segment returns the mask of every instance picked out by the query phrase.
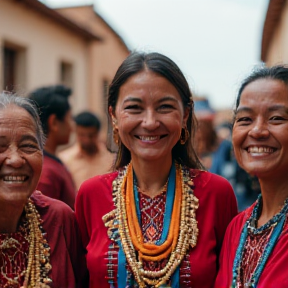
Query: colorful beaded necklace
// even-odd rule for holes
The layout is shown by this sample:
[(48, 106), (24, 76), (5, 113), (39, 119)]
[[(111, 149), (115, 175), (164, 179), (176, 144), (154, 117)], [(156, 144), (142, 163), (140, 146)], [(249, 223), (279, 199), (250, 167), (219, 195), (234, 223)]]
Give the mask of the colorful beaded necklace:
[(247, 239), (249, 233), (255, 234), (259, 234), (268, 229), (273, 229), (270, 237), (264, 249), (262, 254), (259, 259), (255, 269), (248, 283), (245, 283), (245, 287), (253, 288), (257, 287), (261, 274), (266, 264), (268, 259), (274, 248), (281, 233), (286, 219), (286, 215), (288, 211), (288, 199), (285, 200), (284, 205), (280, 212), (277, 214), (265, 224), (257, 229), (256, 226), (257, 220), (260, 216), (260, 205), (262, 201), (262, 196), (260, 194), (250, 217), (246, 222), (241, 233), (240, 239), (233, 265), (233, 273), (232, 288), (237, 287), (237, 283), (240, 281), (239, 276), (240, 278), (241, 263), (243, 256), (243, 254)]
[[(109, 238), (116, 241), (119, 240), (119, 246), (121, 251), (123, 249), (127, 263), (135, 281), (140, 288), (149, 286), (158, 287), (166, 283), (180, 264), (189, 248), (195, 246), (197, 242), (198, 230), (195, 212), (198, 207), (198, 199), (194, 196), (192, 188), (193, 183), (189, 174), (189, 170), (176, 163), (176, 179), (175, 198), (169, 231), (166, 241), (159, 245), (147, 243), (143, 243), (143, 236), (139, 224), (135, 204), (133, 185), (133, 173), (131, 162), (118, 176), (113, 183), (113, 198), (116, 209), (103, 216), (103, 220), (108, 230), (108, 234)], [(159, 271), (148, 271), (143, 269), (143, 259), (150, 261), (158, 261), (166, 257), (168, 260), (164, 268)], [(127, 272), (127, 280), (131, 278)]]
[[(48, 284), (53, 282), (48, 276), (48, 275), (53, 266), (49, 263), (50, 257), (50, 248), (47, 241), (44, 236), (45, 233), (41, 225), (42, 221), (38, 212), (32, 200), (29, 199), (25, 207), (25, 213), (23, 222), (19, 228), (19, 232), (23, 233), (23, 237), (29, 242), (29, 250), (27, 259), (24, 259), (27, 264), (25, 269), (16, 277), (12, 278), (8, 277), (8, 273), (3, 273), (2, 266), (0, 273), (7, 281), (7, 284), (3, 287), (19, 287), (21, 279), (25, 274), (23, 286), (25, 288), (49, 288)], [(10, 234), (7, 234), (2, 244), (1, 249), (16, 249), (14, 238), (10, 238)], [(14, 261), (18, 264), (19, 259)]]

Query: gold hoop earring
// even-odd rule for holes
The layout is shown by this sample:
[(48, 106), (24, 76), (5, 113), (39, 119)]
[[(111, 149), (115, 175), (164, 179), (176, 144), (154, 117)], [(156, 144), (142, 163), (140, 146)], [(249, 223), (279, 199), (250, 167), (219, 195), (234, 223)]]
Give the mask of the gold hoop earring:
[(120, 139), (118, 131), (119, 130), (115, 127), (113, 127), (113, 139), (116, 145), (119, 145)]
[[(189, 132), (187, 128), (187, 127), (183, 128), (182, 127), (180, 139), (180, 144), (183, 145), (185, 144), (189, 137)], [(183, 132), (184, 130), (184, 134)]]

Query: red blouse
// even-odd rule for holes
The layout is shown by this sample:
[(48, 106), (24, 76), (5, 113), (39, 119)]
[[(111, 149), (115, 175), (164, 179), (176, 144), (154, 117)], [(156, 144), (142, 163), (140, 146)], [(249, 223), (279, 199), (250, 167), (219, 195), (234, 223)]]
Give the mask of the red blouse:
[[(288, 267), (287, 269), (288, 254), (287, 250), (288, 244), (288, 225), (286, 219), (283, 230), (271, 254), (270, 255), (258, 282), (257, 288), (288, 288)], [(220, 257), (220, 269), (215, 284), (214, 288), (229, 288), (232, 282), (232, 274), (233, 264), (243, 226), (250, 216), (255, 204), (253, 205), (242, 212), (236, 217), (233, 220), (228, 227), (226, 233)], [(253, 239), (251, 237), (249, 247), (246, 248), (244, 262), (244, 274), (250, 275), (249, 268), (253, 269), (256, 264), (254, 258), (250, 258), (250, 265), (248, 265), (246, 258), (249, 252), (247, 249), (259, 249), (258, 253), (262, 254), (262, 248), (257, 245), (256, 241), (263, 241), (264, 248), (269, 236), (270, 230), (266, 230), (267, 234), (262, 234), (257, 237), (261, 238)], [(260, 237), (263, 236), (263, 239)]]
[[(197, 170), (191, 170), (195, 186), (194, 193), (199, 200), (199, 207), (196, 212), (196, 218), (198, 222), (199, 235), (196, 247), (192, 249), (189, 254), (191, 282), (193, 288), (209, 288), (213, 287), (218, 269), (218, 258), (227, 225), (237, 213), (237, 206), (235, 196), (230, 184), (226, 179), (211, 173)], [(114, 209), (112, 194), (112, 182), (117, 175), (117, 172), (97, 176), (86, 181), (82, 185), (77, 195), (75, 210), (77, 219), (86, 253), (87, 264), (90, 276), (89, 283), (89, 288), (110, 288), (107, 279), (107, 262), (105, 258), (107, 254), (108, 247), (111, 242), (107, 235), (107, 230), (102, 220), (102, 216)]]
[[(50, 247), (50, 262), (52, 269), (49, 275), (53, 282), (50, 286), (54, 288), (64, 288), (87, 287), (83, 280), (86, 276), (86, 264), (78, 228), (74, 213), (65, 203), (45, 196), (36, 190), (31, 197), (42, 220), (43, 229), (47, 233), (46, 238)], [(17, 232), (9, 234), (0, 234), (0, 288), (4, 287), (7, 280), (2, 274), (7, 272), (10, 278), (22, 272), (27, 266), (27, 259), (29, 248), (29, 244), (27, 240), (27, 236), (24, 229)], [(23, 284), (24, 278), (22, 275), (20, 279), (18, 287)], [(5, 250), (2, 249), (4, 241), (6, 241)], [(8, 244), (13, 242), (13, 246)]]

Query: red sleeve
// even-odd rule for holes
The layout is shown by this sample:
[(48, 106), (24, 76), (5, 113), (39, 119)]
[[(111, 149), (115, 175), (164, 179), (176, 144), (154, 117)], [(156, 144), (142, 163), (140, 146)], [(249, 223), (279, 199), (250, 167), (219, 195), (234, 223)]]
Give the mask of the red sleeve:
[(61, 200), (73, 209), (74, 209), (76, 191), (73, 180), (71, 175), (64, 165), (44, 155), (44, 161), (41, 176), (37, 188), (40, 191), (45, 195), (51, 198)]
[(83, 281), (84, 277), (87, 272), (84, 253), (79, 231), (74, 212), (63, 202), (45, 196), (39, 192), (35, 192), (32, 199), (34, 200), (42, 220), (43, 220), (43, 227), (47, 234), (47, 240), (50, 247), (50, 260), (52, 267), (51, 277), (53, 282), (53, 287), (57, 288), (76, 287), (82, 288), (87, 287)]
[(241, 212), (239, 215), (232, 220), (227, 229), (221, 251), (220, 258), (220, 268), (216, 279), (214, 288), (230, 288), (232, 281), (232, 272), (235, 255), (239, 242), (240, 235), (244, 222), (244, 218), (245, 212)]

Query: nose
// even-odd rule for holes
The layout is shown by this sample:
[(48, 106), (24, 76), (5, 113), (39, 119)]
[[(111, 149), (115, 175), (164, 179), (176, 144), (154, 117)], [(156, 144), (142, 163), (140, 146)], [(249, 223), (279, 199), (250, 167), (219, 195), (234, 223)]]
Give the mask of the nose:
[(263, 123), (265, 122), (261, 120), (260, 122), (260, 120), (256, 122), (255, 123), (251, 129), (248, 134), (252, 137), (257, 138), (265, 138), (269, 137), (270, 133), (270, 132), (266, 123)]
[(148, 130), (153, 130), (159, 127), (160, 124), (157, 118), (156, 112), (154, 111), (148, 110), (144, 115), (144, 117), (142, 121), (142, 127)]
[(23, 164), (24, 166), (25, 160), (19, 152), (18, 150), (10, 150), (7, 156), (5, 161), (6, 165), (7, 165), (11, 166), (15, 168), (19, 168), (22, 167)]

